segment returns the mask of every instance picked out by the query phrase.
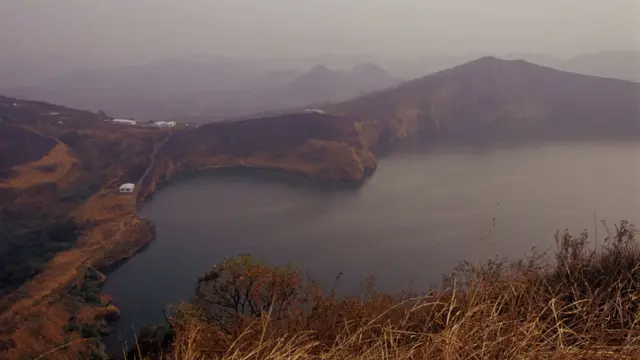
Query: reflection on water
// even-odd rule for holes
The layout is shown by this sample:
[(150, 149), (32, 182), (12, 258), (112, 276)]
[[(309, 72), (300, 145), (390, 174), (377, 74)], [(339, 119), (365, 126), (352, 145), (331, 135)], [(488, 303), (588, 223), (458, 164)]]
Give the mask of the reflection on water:
[[(434, 284), (461, 260), (481, 261), (498, 256), (519, 257), (528, 254), (533, 247), (544, 250), (552, 247), (554, 230), (569, 228), (576, 233), (586, 229), (594, 231), (594, 215), (611, 223), (624, 218), (636, 223), (640, 213), (638, 164), (640, 145), (631, 143), (586, 142), (488, 149), (466, 148), (397, 153), (381, 160), (374, 176), (358, 189), (309, 183), (294, 177), (261, 173), (243, 174), (234, 172), (185, 180), (165, 188), (143, 207), (142, 214), (156, 222), (157, 238), (146, 250), (112, 273), (103, 290), (118, 301), (122, 311), (118, 332), (130, 332), (131, 328), (163, 321), (161, 311), (166, 303), (188, 300), (200, 275), (225, 257), (247, 252), (274, 264), (293, 263), (330, 282), (338, 272), (344, 273), (340, 285), (343, 291), (351, 291), (368, 275), (373, 274), (380, 289), (395, 291)], [(111, 348), (118, 343), (116, 335), (107, 340)]]

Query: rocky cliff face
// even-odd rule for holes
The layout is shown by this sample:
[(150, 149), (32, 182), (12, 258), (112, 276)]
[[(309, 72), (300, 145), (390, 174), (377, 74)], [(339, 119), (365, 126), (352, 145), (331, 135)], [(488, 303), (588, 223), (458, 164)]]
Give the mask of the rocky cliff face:
[(311, 178), (330, 181), (360, 182), (376, 168), (376, 161), (370, 149), (371, 142), (370, 127), (358, 126), (339, 116), (319, 114), (292, 114), (276, 117), (246, 120), (241, 122), (211, 124), (175, 134), (163, 148), (156, 175), (159, 182), (181, 173), (195, 172), (224, 167), (247, 167), (283, 171), (300, 174)]

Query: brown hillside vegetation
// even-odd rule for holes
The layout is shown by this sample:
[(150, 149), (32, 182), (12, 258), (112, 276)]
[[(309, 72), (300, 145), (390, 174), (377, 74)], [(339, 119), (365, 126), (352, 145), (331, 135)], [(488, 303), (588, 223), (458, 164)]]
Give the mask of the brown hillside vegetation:
[(376, 121), (385, 124), (386, 136), (392, 141), (420, 132), (432, 138), (449, 135), (456, 137), (478, 137), (498, 130), (502, 135), (519, 134), (548, 136), (611, 135), (640, 135), (640, 84), (565, 72), (532, 64), (521, 60), (506, 61), (490, 57), (486, 57), (406, 83), (399, 87), (329, 107), (333, 111), (358, 121)]
[[(0, 154), (7, 154), (0, 157), (0, 179), (9, 177), (9, 170), (14, 166), (39, 159), (45, 155), (56, 145), (56, 141), (30, 131), (21, 127), (0, 121)], [(21, 151), (14, 151), (19, 149)]]
[[(40, 353), (65, 342), (96, 336), (117, 318), (117, 310), (108, 299), (98, 292), (104, 278), (93, 268), (102, 269), (130, 256), (150, 241), (153, 235), (152, 225), (136, 215), (136, 200), (134, 196), (118, 194), (117, 187), (123, 182), (138, 182), (143, 175), (157, 146), (170, 135), (165, 131), (151, 128), (118, 126), (100, 121), (97, 114), (82, 118), (83, 113), (72, 110), (67, 113), (61, 108), (52, 105), (15, 100), (20, 106), (11, 105), (12, 115), (3, 117), (3, 127), (11, 130), (9, 141), (4, 142), (0, 158), (9, 170), (9, 176), (0, 180), (0, 260), (3, 266), (0, 272), (1, 297), (0, 304), (0, 357), (17, 358)], [(99, 346), (99, 341), (83, 342), (63, 354), (52, 356), (63, 359), (86, 356)], [(41, 107), (59, 109), (59, 114), (33, 118), (34, 114), (40, 114)], [(59, 120), (58, 115), (71, 119), (73, 114), (78, 123)], [(33, 147), (22, 152), (24, 145)]]
[(410, 293), (395, 295), (376, 292), (372, 281), (368, 282), (353, 296), (336, 297), (333, 289), (326, 289), (293, 267), (271, 267), (247, 256), (229, 259), (215, 266), (198, 281), (192, 304), (180, 304), (166, 309), (172, 331), (164, 334), (161, 328), (152, 328), (139, 339), (137, 348), (128, 358), (167, 359), (275, 360), (294, 359), (355, 359), (360, 360), (393, 359), (636, 359), (640, 354), (638, 318), (640, 282), (638, 271), (640, 255), (634, 227), (623, 221), (596, 254), (590, 247), (586, 233), (574, 238), (569, 233), (555, 235), (558, 247), (555, 265), (550, 265), (541, 253), (517, 262), (493, 261), (480, 265), (464, 263), (436, 289), (423, 294)]

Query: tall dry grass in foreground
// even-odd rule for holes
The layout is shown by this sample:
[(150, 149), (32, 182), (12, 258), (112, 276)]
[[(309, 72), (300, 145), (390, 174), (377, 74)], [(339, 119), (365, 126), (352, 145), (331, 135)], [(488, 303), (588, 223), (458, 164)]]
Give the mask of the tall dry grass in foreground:
[(355, 296), (339, 297), (312, 281), (301, 281), (301, 275), (293, 268), (272, 268), (243, 257), (224, 262), (200, 279), (193, 304), (180, 304), (168, 312), (173, 337), (168, 348), (163, 349), (143, 342), (131, 357), (174, 359), (274, 360), (295, 359), (354, 359), (358, 360), (389, 359), (640, 359), (640, 249), (634, 238), (635, 230), (626, 222), (622, 222), (597, 253), (588, 249), (587, 234), (572, 238), (568, 233), (556, 235), (558, 250), (555, 265), (548, 265), (545, 256), (535, 256), (518, 262), (491, 261), (480, 267), (465, 263), (437, 290), (424, 295), (396, 296), (377, 292), (366, 286)]

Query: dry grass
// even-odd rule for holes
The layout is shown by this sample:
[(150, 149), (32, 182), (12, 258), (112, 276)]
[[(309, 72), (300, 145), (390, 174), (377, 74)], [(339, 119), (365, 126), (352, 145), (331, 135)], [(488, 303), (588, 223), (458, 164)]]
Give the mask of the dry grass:
[[(26, 189), (35, 185), (50, 182), (56, 183), (61, 187), (67, 187), (79, 176), (79, 172), (72, 172), (73, 169), (80, 166), (80, 162), (73, 155), (68, 147), (61, 143), (57, 143), (50, 152), (38, 160), (33, 162), (16, 166), (12, 169), (16, 174), (8, 179), (0, 182), (0, 188)], [(43, 171), (42, 169), (49, 165), (53, 171)]]
[[(454, 274), (443, 282), (441, 289), (419, 296), (394, 296), (377, 292), (367, 287), (354, 296), (341, 298), (298, 284), (295, 295), (288, 291), (286, 300), (274, 293), (268, 309), (259, 315), (242, 313), (231, 320), (211, 315), (213, 308), (194, 300), (195, 305), (179, 304), (169, 317), (174, 336), (172, 344), (158, 353), (148, 353), (145, 357), (177, 360), (192, 359), (248, 360), (319, 359), (325, 360), (352, 359), (361, 360), (388, 359), (640, 359), (640, 249), (635, 241), (635, 229), (623, 221), (598, 253), (588, 250), (587, 235), (573, 237), (566, 233), (555, 236), (558, 244), (557, 263), (549, 265), (541, 254), (519, 262), (492, 261), (478, 267), (464, 262)], [(247, 283), (234, 280), (216, 288), (228, 290), (231, 296)], [(251, 264), (240, 280), (260, 267)], [(200, 281), (211, 280), (213, 271)], [(143, 352), (131, 356), (138, 358)]]

